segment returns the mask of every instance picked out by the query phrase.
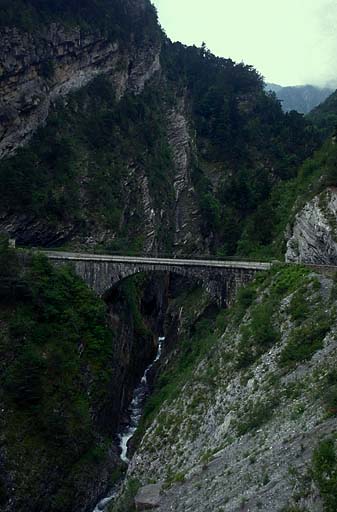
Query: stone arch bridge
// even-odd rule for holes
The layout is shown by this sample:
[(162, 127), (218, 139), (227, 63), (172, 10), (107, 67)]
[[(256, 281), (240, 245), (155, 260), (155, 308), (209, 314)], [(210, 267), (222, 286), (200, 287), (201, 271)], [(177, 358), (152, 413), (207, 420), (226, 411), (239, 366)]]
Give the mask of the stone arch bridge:
[(141, 272), (170, 272), (190, 278), (200, 283), (220, 305), (229, 305), (234, 299), (239, 288), (254, 278), (257, 272), (267, 270), (271, 267), (271, 263), (266, 263), (243, 261), (227, 261), (168, 258), (159, 258), (105, 255), (51, 251), (43, 251), (50, 261), (56, 265), (71, 263), (74, 267), (75, 271), (98, 295), (102, 296), (124, 279)]

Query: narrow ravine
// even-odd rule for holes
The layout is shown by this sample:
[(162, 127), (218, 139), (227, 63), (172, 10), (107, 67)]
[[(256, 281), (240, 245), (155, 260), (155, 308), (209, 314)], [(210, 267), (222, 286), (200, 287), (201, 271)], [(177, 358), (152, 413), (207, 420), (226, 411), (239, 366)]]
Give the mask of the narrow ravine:
[[(148, 376), (155, 363), (159, 361), (162, 353), (163, 344), (166, 339), (163, 337), (158, 337), (158, 347), (156, 357), (146, 369), (142, 378), (138, 386), (134, 390), (132, 400), (128, 409), (128, 414), (130, 418), (130, 422), (118, 435), (121, 452), (120, 459), (127, 464), (129, 463), (128, 452), (128, 445), (135, 433), (139, 424), (143, 412), (145, 401), (149, 394), (150, 388), (149, 390)], [(110, 495), (102, 499), (96, 506), (93, 512), (103, 512), (107, 506), (117, 496), (119, 489), (119, 485), (118, 488), (113, 490)]]

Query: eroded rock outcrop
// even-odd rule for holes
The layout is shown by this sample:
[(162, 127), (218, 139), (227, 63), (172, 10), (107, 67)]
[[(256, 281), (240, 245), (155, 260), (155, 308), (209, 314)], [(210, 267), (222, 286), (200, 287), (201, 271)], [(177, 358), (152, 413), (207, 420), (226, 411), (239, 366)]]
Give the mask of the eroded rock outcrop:
[(172, 154), (175, 170), (175, 174), (173, 184), (175, 195), (175, 223), (174, 244), (178, 251), (184, 250), (184, 247), (189, 245), (196, 249), (202, 247), (202, 239), (200, 229), (200, 214), (194, 189), (191, 178), (191, 161), (195, 143), (192, 138), (191, 133), (191, 129), (188, 123), (185, 101), (182, 99), (178, 104), (176, 109), (171, 110), (168, 115), (168, 139)]
[(337, 265), (337, 189), (330, 187), (306, 204), (302, 210), (296, 215), (295, 220), (291, 229), (291, 235), (287, 242), (286, 261), (291, 262), (298, 262)]
[(57, 23), (52, 23), (41, 31), (32, 33), (23, 32), (16, 28), (4, 28), (0, 33), (0, 73), (1, 87), (0, 110), (0, 158), (13, 152), (20, 146), (27, 142), (38, 127), (46, 121), (51, 104), (61, 97), (84, 86), (96, 76), (103, 73), (110, 77), (118, 99), (128, 90), (137, 94), (143, 90), (145, 84), (160, 68), (158, 46), (142, 48), (133, 45), (123, 46), (117, 41), (110, 41), (99, 32), (84, 33), (79, 27), (66, 27)]
[[(154, 204), (149, 187), (149, 181), (144, 169), (139, 167), (135, 163), (131, 163), (128, 170), (127, 174), (124, 178), (123, 183), (123, 189), (125, 196), (123, 207), (123, 215), (122, 224), (133, 223), (137, 226), (134, 234), (143, 240), (143, 249), (144, 253), (155, 254), (158, 249), (157, 236), (158, 226), (161, 222), (165, 223), (164, 214), (166, 218), (168, 213), (159, 212)], [(140, 222), (140, 212), (142, 212), (142, 222)]]

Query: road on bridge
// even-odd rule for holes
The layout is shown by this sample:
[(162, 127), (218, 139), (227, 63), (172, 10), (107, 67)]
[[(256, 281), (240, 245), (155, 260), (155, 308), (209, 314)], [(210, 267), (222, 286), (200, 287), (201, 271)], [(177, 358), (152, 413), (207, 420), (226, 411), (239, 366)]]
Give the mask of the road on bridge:
[(75, 253), (63, 251), (54, 251), (42, 250), (41, 252), (46, 255), (49, 259), (58, 260), (104, 262), (108, 262), (136, 264), (141, 264), (173, 266), (177, 266), (225, 268), (247, 269), (254, 270), (269, 270), (271, 267), (271, 263), (262, 262), (221, 260), (183, 259), (179, 258), (161, 258), (147, 257), (124, 256), (81, 253)]

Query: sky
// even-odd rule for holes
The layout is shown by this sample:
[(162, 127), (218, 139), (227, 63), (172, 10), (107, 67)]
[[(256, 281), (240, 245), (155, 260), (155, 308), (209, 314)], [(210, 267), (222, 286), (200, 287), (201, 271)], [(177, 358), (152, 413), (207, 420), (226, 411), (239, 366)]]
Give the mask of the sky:
[(158, 10), (159, 20), (168, 37), (173, 41), (179, 41), (185, 44), (200, 46), (203, 41), (214, 54), (252, 65), (262, 74), (266, 81), (283, 85), (302, 85), (306, 84), (325, 85), (330, 81), (337, 84), (337, 33), (336, 29), (337, 11), (337, 0), (151, 0)]

